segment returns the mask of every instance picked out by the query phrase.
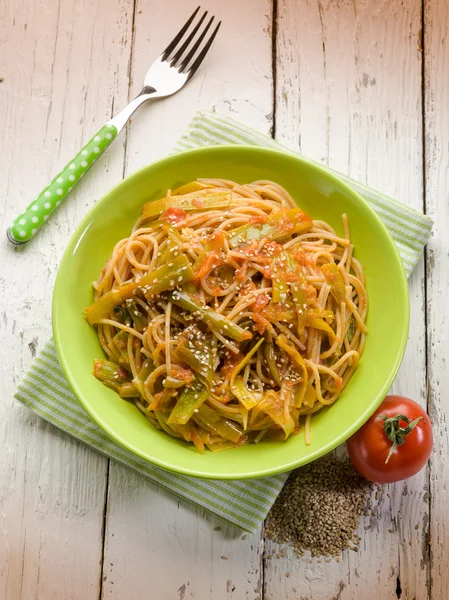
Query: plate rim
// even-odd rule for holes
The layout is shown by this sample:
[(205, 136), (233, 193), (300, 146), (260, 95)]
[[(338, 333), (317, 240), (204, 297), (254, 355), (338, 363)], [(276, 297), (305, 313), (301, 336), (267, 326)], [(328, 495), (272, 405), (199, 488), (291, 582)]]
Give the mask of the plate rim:
[[(332, 172), (308, 158), (286, 150), (279, 150), (255, 145), (226, 144), (192, 149), (167, 156), (146, 165), (122, 179), (95, 202), (76, 228), (71, 237), (61, 259), (56, 276), (52, 298), (52, 326), (53, 336), (60, 365), (72, 391), (90, 418), (118, 445), (149, 463), (171, 472), (191, 477), (222, 480), (262, 478), (286, 472), (298, 468), (323, 456), (344, 442), (363, 425), (380, 404), (394, 381), (403, 359), (407, 343), (410, 324), (410, 299), (407, 278), (399, 251), (386, 226), (377, 214), (358, 192)], [(319, 447), (308, 455), (306, 460), (300, 458), (294, 459), (277, 467), (247, 471), (243, 473), (217, 473), (181, 467), (157, 458), (150, 457), (130, 442), (124, 439), (100, 419), (85, 400), (76, 380), (71, 373), (69, 362), (66, 358), (58, 326), (58, 298), (66, 263), (77, 248), (96, 212), (102, 210), (102, 206), (108, 202), (108, 197), (119, 188), (133, 180), (139, 178), (149, 169), (171, 162), (177, 162), (184, 157), (219, 152), (244, 152), (248, 150), (292, 159), (303, 163), (336, 184), (365, 207), (386, 235), (397, 267), (399, 265), (401, 296), (404, 302), (402, 335), (394, 363), (391, 368), (389, 376), (371, 403), (351, 426), (328, 443)]]

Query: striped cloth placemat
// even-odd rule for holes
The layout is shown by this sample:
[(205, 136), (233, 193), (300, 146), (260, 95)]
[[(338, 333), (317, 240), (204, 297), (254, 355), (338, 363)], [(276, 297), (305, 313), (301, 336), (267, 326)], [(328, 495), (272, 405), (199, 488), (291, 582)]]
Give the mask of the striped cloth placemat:
[[(108, 437), (90, 418), (77, 400), (66, 381), (58, 361), (54, 343), (51, 338), (33, 363), (14, 395), (21, 402), (49, 422), (106, 456), (144, 476), (166, 489), (193, 502), (211, 512), (248, 531), (255, 531), (267, 514), (286, 480), (288, 473), (256, 480), (227, 481), (198, 479), (176, 474), (159, 468), (125, 450)], [(384, 221), (399, 249), (407, 274), (411, 273), (419, 258), (430, 233), (432, 224), (431, 219), (408, 207), (339, 173), (329, 169), (363, 196)], [(228, 144), (248, 144), (268, 147), (291, 152), (268, 137), (228, 118), (209, 112), (203, 111), (197, 114), (175, 148), (175, 152), (206, 146)]]

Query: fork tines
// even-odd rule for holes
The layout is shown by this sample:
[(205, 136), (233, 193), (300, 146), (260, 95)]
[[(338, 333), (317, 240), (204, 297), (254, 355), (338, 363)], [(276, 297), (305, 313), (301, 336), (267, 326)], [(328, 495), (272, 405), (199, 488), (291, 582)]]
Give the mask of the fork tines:
[[(208, 51), (221, 25), (221, 20), (216, 26), (212, 33), (207, 37), (208, 32), (214, 20), (214, 16), (211, 17), (203, 28), (202, 27), (208, 13), (209, 12), (205, 11), (181, 45), (180, 44), (185, 35), (194, 21), (200, 9), (200, 5), (193, 13), (175, 37), (170, 43), (161, 55), (161, 60), (169, 62), (171, 67), (177, 67), (179, 72), (187, 73), (189, 78), (194, 74), (202, 62)], [(192, 40), (197, 36), (195, 41)]]

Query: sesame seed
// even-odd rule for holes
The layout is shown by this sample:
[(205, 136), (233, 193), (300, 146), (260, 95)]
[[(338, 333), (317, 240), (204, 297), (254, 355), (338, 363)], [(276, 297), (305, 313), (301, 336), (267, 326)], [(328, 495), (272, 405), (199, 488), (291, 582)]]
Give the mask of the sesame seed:
[(339, 557), (346, 548), (357, 551), (360, 538), (356, 533), (360, 518), (374, 501), (373, 486), (355, 471), (349, 460), (339, 460), (334, 456), (328, 455), (293, 472), (269, 513), (264, 535), (278, 543), (289, 543), (298, 556), (302, 556), (305, 551), (310, 551), (312, 557)]

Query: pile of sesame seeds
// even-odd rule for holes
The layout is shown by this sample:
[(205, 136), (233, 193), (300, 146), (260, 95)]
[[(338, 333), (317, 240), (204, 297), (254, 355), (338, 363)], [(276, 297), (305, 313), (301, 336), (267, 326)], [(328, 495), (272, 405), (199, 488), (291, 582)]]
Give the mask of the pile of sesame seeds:
[(297, 470), (292, 473), (270, 512), (265, 527), (265, 535), (277, 543), (289, 543), (300, 557), (308, 550), (312, 556), (337, 557), (346, 549), (357, 550), (360, 539), (356, 533), (360, 518), (366, 511), (373, 488), (372, 484), (355, 471), (349, 459), (341, 460), (332, 455), (328, 455)]

